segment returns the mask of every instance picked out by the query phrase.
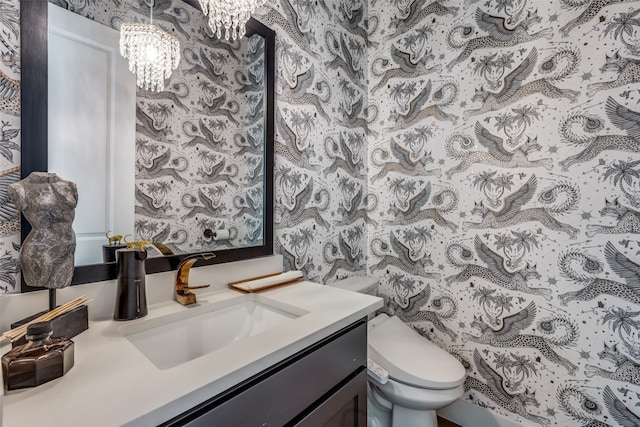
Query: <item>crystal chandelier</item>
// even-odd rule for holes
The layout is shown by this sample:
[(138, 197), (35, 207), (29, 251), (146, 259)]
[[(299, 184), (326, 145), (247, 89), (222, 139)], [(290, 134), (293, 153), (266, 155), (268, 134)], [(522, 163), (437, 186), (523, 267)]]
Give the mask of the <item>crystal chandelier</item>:
[(120, 52), (129, 62), (129, 70), (136, 74), (137, 86), (145, 90), (164, 91), (164, 82), (178, 65), (180, 61), (180, 45), (177, 38), (153, 24), (153, 0), (150, 7), (150, 23), (125, 23), (121, 24), (120, 45)]
[(208, 18), (208, 25), (215, 34), (217, 38), (221, 38), (223, 29), (225, 33), (226, 40), (236, 40), (236, 38), (244, 36), (246, 32), (245, 25), (248, 20), (255, 9), (263, 5), (266, 0), (198, 0), (204, 13)]

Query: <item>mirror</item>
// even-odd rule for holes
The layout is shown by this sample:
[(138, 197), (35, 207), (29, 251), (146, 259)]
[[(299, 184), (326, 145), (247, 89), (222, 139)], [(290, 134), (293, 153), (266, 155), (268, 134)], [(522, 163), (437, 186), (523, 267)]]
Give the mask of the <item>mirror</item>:
[[(247, 25), (247, 38), (243, 39), (245, 54), (235, 50), (241, 45), (198, 47), (186, 43), (181, 47), (183, 68), (195, 82), (181, 76), (172, 77), (161, 94), (138, 91), (135, 106), (135, 154), (137, 174), (129, 193), (135, 198), (133, 231), (138, 239), (161, 241), (168, 256), (149, 258), (146, 265), (148, 274), (175, 269), (185, 254), (213, 250), (218, 257), (204, 263), (219, 263), (272, 254), (273, 248), (273, 174), (274, 32), (252, 18)], [(48, 170), (50, 160), (57, 165), (61, 157), (48, 138), (48, 117), (54, 124), (60, 124), (59, 109), (47, 110), (48, 85), (47, 74), (48, 22), (47, 1), (25, 1), (21, 3), (22, 37), (22, 116), (23, 142), (22, 177), (32, 172)], [(198, 40), (199, 44), (206, 44), (208, 35), (186, 25), (185, 14), (201, 13), (185, 3), (175, 0), (154, 6), (154, 21), (164, 28), (175, 28), (176, 35)], [(115, 263), (98, 263), (83, 265), (76, 264), (72, 285), (116, 278)], [(225, 242), (214, 242), (210, 231), (229, 230), (232, 239)], [(242, 62), (245, 68), (224, 70), (222, 65)], [(148, 5), (140, 0), (140, 15), (148, 15)], [(263, 138), (264, 149), (257, 148), (250, 142)], [(28, 223), (23, 220), (23, 240), (29, 229)], [(223, 142), (223, 149), (215, 150), (214, 144)], [(112, 14), (107, 18), (112, 24), (118, 15)], [(256, 90), (256, 85), (263, 82), (264, 90)], [(165, 199), (170, 194), (176, 194), (172, 200)], [(235, 56), (243, 61), (228, 61)], [(156, 215), (172, 210), (171, 215)], [(125, 194), (121, 185), (116, 192)], [(96, 227), (86, 235), (96, 234)], [(107, 219), (104, 232), (110, 229)], [(264, 105), (262, 114), (256, 107)], [(101, 172), (95, 175), (102, 178), (105, 174)], [(174, 124), (168, 119), (176, 116)], [(23, 290), (31, 290), (24, 283)], [(189, 163), (193, 169), (184, 168)], [(187, 91), (193, 96), (185, 97)], [(214, 39), (210, 43), (221, 43)]]

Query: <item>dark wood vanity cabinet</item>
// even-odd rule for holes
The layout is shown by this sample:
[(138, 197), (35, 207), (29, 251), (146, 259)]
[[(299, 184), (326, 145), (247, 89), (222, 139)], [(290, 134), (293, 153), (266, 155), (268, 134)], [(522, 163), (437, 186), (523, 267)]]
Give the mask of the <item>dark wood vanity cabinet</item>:
[(305, 427), (328, 426), (345, 427), (349, 426), (366, 427), (367, 421), (367, 336), (366, 319), (362, 319), (316, 343), (219, 395), (215, 396), (190, 410), (166, 422), (161, 426), (195, 426), (265, 427), (296, 426)]
[(363, 427), (367, 426), (367, 373), (366, 369), (362, 369), (343, 385), (333, 392), (323, 400), (298, 422), (292, 424), (297, 427), (315, 427), (319, 426), (342, 427), (350, 427), (352, 426)]

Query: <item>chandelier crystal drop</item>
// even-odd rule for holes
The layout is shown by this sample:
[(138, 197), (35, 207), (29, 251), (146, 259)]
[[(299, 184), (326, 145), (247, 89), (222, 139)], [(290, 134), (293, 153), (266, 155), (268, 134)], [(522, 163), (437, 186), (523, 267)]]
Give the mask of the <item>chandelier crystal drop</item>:
[(217, 38), (221, 39), (223, 30), (225, 39), (234, 41), (239, 37), (244, 36), (246, 32), (245, 25), (248, 20), (255, 9), (263, 5), (266, 0), (198, 0), (204, 13), (208, 18), (208, 25), (215, 34)]
[(178, 39), (153, 23), (153, 2), (149, 9), (151, 9), (150, 23), (122, 23), (120, 33), (120, 52), (129, 62), (129, 70), (136, 74), (137, 86), (145, 90), (164, 91), (164, 81), (170, 77), (172, 71), (177, 68), (180, 61), (180, 45)]

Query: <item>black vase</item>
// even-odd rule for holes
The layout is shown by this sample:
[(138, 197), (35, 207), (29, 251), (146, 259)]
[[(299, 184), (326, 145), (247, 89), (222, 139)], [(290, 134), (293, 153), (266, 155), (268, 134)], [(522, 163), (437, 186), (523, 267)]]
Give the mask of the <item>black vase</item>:
[(146, 299), (145, 278), (146, 273), (145, 268), (145, 261), (147, 257), (147, 251), (131, 250), (117, 250), (117, 286), (116, 301), (114, 315), (114, 320), (130, 320), (140, 318), (146, 316), (148, 312)]

